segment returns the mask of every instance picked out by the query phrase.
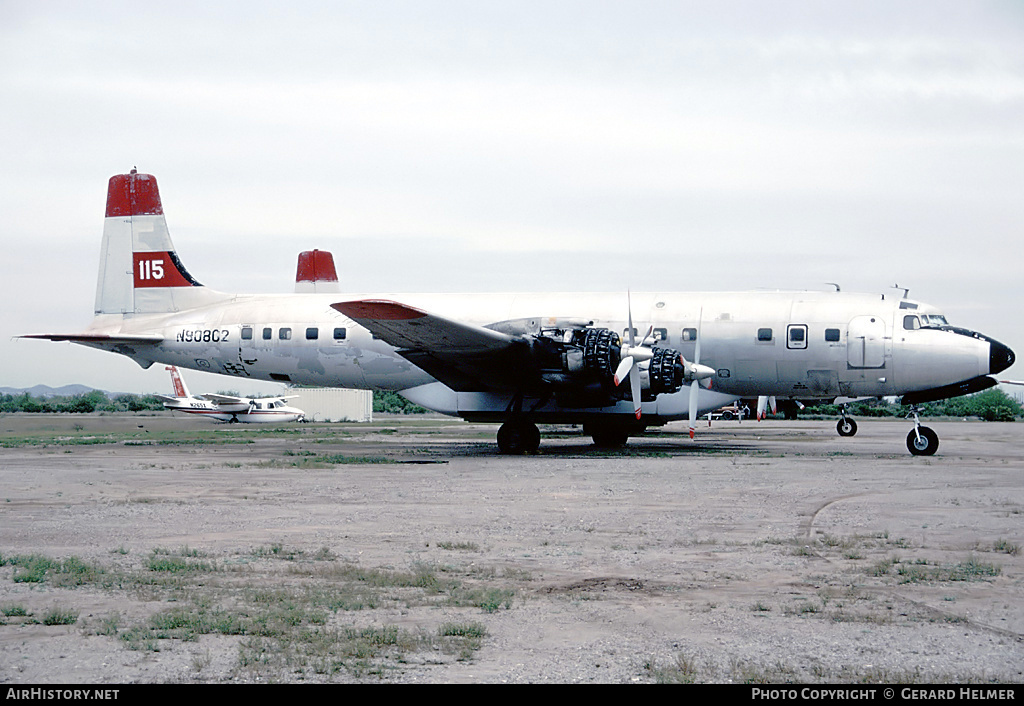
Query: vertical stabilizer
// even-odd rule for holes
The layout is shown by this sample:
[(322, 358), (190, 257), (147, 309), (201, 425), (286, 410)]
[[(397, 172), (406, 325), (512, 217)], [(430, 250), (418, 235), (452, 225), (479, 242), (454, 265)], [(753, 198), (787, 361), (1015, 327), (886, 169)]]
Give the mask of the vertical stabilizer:
[(295, 291), (299, 293), (326, 292), (339, 292), (338, 279), (332, 254), (328, 251), (315, 250), (301, 252), (298, 256)]
[(168, 366), (164, 368), (169, 371), (170, 371), (175, 397), (182, 398), (189, 398), (190, 395), (179, 372), (175, 366)]
[(169, 234), (156, 181), (152, 175), (138, 173), (133, 169), (129, 174), (114, 175), (109, 181), (95, 308), (96, 314), (138, 314), (172, 312), (206, 303), (212, 293), (191, 277), (178, 258)]

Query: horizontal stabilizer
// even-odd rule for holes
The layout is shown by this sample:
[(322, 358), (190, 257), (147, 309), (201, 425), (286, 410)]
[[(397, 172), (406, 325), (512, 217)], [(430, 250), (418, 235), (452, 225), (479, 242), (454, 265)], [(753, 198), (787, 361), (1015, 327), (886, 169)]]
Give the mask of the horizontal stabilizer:
[(121, 334), (117, 335), (77, 333), (79, 334), (29, 334), (18, 336), (22, 338), (41, 339), (62, 342), (71, 342), (87, 344), (115, 344), (119, 343), (132, 344), (153, 344), (162, 342), (165, 337), (155, 334)]
[(18, 338), (41, 339), (60, 342), (71, 342), (124, 355), (137, 362), (142, 368), (147, 369), (155, 362), (156, 348), (161, 342), (165, 340), (163, 336), (155, 334), (97, 334), (80, 333), (76, 334), (33, 334), (23, 335)]

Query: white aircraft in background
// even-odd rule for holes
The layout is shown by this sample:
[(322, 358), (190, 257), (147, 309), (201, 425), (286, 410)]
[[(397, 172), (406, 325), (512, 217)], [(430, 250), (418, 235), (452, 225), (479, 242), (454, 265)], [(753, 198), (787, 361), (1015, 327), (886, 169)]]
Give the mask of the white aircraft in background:
[(155, 395), (163, 401), (165, 409), (195, 414), (227, 422), (260, 423), (280, 423), (304, 420), (304, 411), (285, 405), (286, 397), (247, 398), (214, 394), (207, 394), (194, 397), (190, 394), (176, 367), (169, 365), (166, 369), (170, 372), (175, 393), (173, 397)]
[[(73, 342), (125, 355), (147, 368), (155, 362), (242, 377), (320, 386), (394, 390), (418, 405), (469, 420), (502, 423), (496, 438), (503, 453), (536, 451), (541, 440), (537, 424), (581, 424), (598, 446), (619, 445), (648, 426), (689, 417), (692, 436), (697, 417), (741, 398), (796, 400), (899, 396), (909, 405), (970, 393), (996, 385), (993, 376), (1012, 365), (1016, 357), (1008, 347), (980, 333), (949, 325), (941, 311), (925, 303), (894, 296), (829, 292), (613, 293), (427, 294), (344, 296), (328, 290), (276, 295), (227, 294), (203, 286), (186, 271), (170, 239), (155, 178), (135, 171), (110, 178), (94, 319), (83, 333), (39, 334), (28, 337)], [(916, 416), (906, 444), (914, 455), (934, 454), (939, 440)], [(633, 325), (634, 313), (648, 329), (643, 336)], [(674, 273), (667, 262), (661, 280)]]

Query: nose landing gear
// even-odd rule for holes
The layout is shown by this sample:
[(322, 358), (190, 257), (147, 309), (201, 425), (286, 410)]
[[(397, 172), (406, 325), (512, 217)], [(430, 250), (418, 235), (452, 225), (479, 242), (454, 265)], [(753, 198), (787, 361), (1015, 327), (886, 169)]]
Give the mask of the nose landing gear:
[(837, 431), (840, 436), (847, 437), (853, 437), (857, 432), (857, 424), (855, 420), (851, 419), (846, 416), (846, 405), (842, 405), (840, 408), (841, 419), (837, 422)]
[(930, 428), (920, 424), (917, 406), (913, 406), (908, 417), (914, 419), (914, 429), (907, 435), (907, 447), (911, 454), (919, 456), (927, 456), (934, 455), (938, 447), (939, 441), (937, 434)]

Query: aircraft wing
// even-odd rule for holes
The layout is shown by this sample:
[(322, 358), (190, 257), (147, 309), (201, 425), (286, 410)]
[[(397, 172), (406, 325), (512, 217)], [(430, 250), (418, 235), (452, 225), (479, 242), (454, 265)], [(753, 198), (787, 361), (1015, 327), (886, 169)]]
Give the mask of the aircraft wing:
[(282, 401), (298, 397), (298, 395), (280, 396), (252, 398), (231, 396), (214, 393), (205, 393), (197, 396), (201, 398), (219, 405), (227, 405), (248, 404), (253, 401), (262, 402), (269, 402)]
[(398, 349), (399, 354), (456, 391), (479, 391), (515, 387), (515, 366), (510, 365), (517, 347), (527, 343), (523, 340), (501, 332), (447, 318), (394, 301), (370, 299), (335, 303), (330, 306), (369, 330), (373, 335)]
[(234, 404), (249, 404), (249, 398), (243, 398), (239, 397), (222, 395), (214, 393), (206, 393), (198, 396), (201, 398), (219, 405)]

